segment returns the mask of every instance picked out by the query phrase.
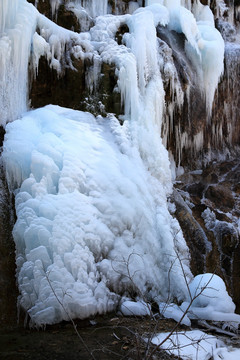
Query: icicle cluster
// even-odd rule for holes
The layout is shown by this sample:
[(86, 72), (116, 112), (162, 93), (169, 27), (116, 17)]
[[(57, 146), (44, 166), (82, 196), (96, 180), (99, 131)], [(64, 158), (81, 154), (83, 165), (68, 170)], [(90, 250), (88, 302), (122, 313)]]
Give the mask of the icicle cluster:
[(31, 47), (31, 41), (33, 33), (35, 30), (37, 12), (35, 8), (24, 0), (14, 1), (16, 0), (2, 0), (0, 6), (0, 92), (0, 122), (2, 126), (5, 126), (6, 122), (16, 119), (19, 115), (27, 109), (28, 91), (28, 63)]

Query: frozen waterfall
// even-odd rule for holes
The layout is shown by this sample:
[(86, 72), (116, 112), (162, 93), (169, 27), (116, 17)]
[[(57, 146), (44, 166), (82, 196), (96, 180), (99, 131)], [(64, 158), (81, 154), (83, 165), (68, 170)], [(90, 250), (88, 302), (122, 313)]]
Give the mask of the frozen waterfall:
[[(123, 295), (134, 295), (158, 303), (174, 297), (180, 301), (187, 300), (186, 277), (189, 281), (192, 277), (189, 267), (189, 253), (178, 222), (173, 216), (174, 209), (167, 199), (172, 190), (170, 162), (161, 137), (162, 123), (166, 112), (162, 73), (164, 59), (156, 32), (157, 25), (185, 35), (185, 50), (196, 69), (200, 88), (206, 99), (206, 106), (210, 114), (214, 94), (223, 69), (224, 44), (221, 35), (215, 28), (210, 8), (196, 2), (193, 13), (180, 2), (164, 1), (150, 1), (147, 7), (132, 6), (131, 14), (115, 16), (108, 14), (107, 1), (80, 1), (71, 1), (68, 5), (77, 15), (86, 10), (95, 21), (89, 32), (77, 33), (61, 28), (39, 13), (34, 6), (23, 0), (16, 1), (1, 2), (0, 45), (2, 50), (0, 56), (0, 99), (1, 123), (6, 129), (2, 158), (10, 191), (14, 192), (17, 220), (13, 231), (16, 248), (17, 277), (20, 294), (19, 303), (29, 315), (33, 324), (41, 325), (69, 319), (58, 299), (62, 302), (72, 318), (83, 318), (115, 309)], [(116, 91), (120, 92), (125, 115), (121, 118), (122, 126), (114, 114), (95, 117), (88, 113), (51, 105), (35, 110), (28, 111), (28, 63), (37, 74), (40, 56), (45, 56), (49, 65), (60, 74), (64, 66), (73, 67), (71, 57), (83, 59), (98, 59), (98, 65), (103, 63), (114, 64), (117, 78)], [(130, 31), (124, 34), (121, 45), (116, 41), (115, 36), (120, 25), (126, 25)], [(180, 95), (176, 102), (180, 106), (184, 99), (176, 77), (176, 82), (172, 81), (173, 91)], [(61, 1), (51, 0), (52, 12), (56, 13)], [(168, 69), (170, 76), (177, 76), (169, 63)], [(99, 65), (93, 76), (99, 77)], [(65, 58), (67, 45), (70, 50)]]

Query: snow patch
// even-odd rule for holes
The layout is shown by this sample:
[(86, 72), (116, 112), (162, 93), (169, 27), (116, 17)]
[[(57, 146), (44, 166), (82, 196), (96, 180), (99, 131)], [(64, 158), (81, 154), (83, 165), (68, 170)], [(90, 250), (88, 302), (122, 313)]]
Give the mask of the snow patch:
[[(161, 348), (166, 350), (170, 354), (180, 357), (180, 358), (193, 360), (197, 359), (202, 360), (208, 360), (212, 358), (212, 354), (222, 343), (214, 336), (208, 335), (203, 332), (199, 330), (192, 330), (194, 331), (178, 332), (171, 335), (168, 333), (161, 333), (152, 339), (152, 344), (158, 345), (162, 343)], [(165, 341), (166, 337), (170, 335), (170, 337)]]

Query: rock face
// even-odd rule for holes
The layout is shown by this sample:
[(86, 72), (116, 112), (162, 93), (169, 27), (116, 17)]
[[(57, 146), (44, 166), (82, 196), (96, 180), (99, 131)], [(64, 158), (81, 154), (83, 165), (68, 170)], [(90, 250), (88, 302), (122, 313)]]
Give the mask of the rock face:
[(15, 252), (12, 234), (12, 227), (14, 222), (14, 218), (13, 213), (11, 209), (13, 208), (4, 177), (4, 174), (2, 168), (0, 168), (0, 193), (1, 197), (0, 206), (0, 254), (1, 252), (0, 261), (0, 323), (9, 325), (16, 323), (17, 314), (16, 299), (17, 295), (17, 291), (15, 277)]
[[(178, 194), (188, 205), (189, 210), (186, 216), (183, 210), (184, 206), (179, 204), (178, 198), (174, 195), (176, 206), (176, 216), (180, 223), (190, 250), (192, 259), (192, 270), (194, 274), (204, 271), (216, 273), (224, 279), (227, 285), (229, 292), (232, 296), (237, 306), (237, 311), (240, 311), (240, 294), (239, 290), (240, 276), (240, 263), (239, 259), (240, 241), (238, 226), (240, 214), (240, 197), (239, 190), (240, 168), (239, 160), (210, 164), (205, 168), (203, 172), (194, 172), (182, 175), (176, 184)], [(196, 232), (196, 222), (201, 228), (201, 232)]]
[(87, 75), (93, 67), (93, 63), (91, 60), (83, 61), (80, 59), (73, 59), (72, 62), (74, 69), (70, 68), (64, 69), (64, 74), (60, 77), (56, 70), (50, 68), (45, 58), (41, 57), (39, 64), (37, 77), (33, 79), (30, 94), (30, 101), (31, 107), (35, 108), (42, 107), (50, 103), (61, 106), (71, 108), (77, 110), (88, 111), (96, 115), (100, 114), (105, 116), (107, 112), (112, 112), (118, 115), (122, 113), (122, 108), (120, 94), (113, 91), (117, 81), (114, 67), (108, 64), (102, 64), (101, 71), (101, 77), (99, 80), (97, 89), (90, 90), (88, 86)]

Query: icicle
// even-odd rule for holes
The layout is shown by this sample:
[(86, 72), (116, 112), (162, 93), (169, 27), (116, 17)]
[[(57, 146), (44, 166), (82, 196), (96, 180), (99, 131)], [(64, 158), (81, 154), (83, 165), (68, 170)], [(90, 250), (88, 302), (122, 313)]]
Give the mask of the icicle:
[(62, 0), (50, 0), (51, 7), (52, 17), (56, 16), (57, 14), (58, 9), (61, 4), (62, 4)]

